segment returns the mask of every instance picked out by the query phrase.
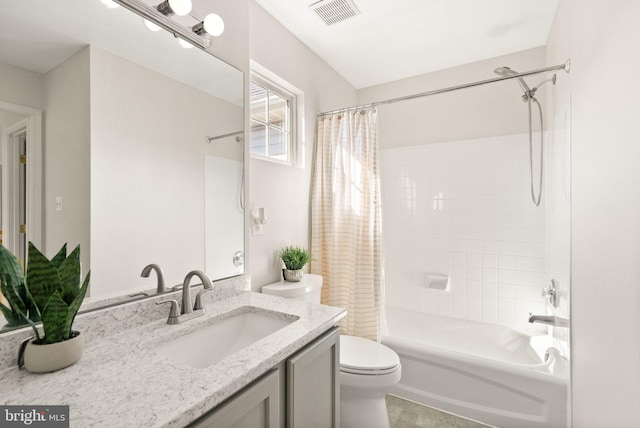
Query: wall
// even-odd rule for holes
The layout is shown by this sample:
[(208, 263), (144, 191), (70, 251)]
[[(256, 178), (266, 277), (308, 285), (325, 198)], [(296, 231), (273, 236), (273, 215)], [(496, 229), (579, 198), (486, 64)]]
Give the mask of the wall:
[[(527, 106), (521, 100), (522, 91), (515, 80), (506, 81), (377, 107), (379, 114), (379, 140), (382, 148), (416, 145), (435, 142), (456, 141), (493, 136), (520, 134), (528, 131)], [(520, 72), (545, 67), (545, 48), (541, 47), (409, 78), (364, 89), (358, 91), (358, 104), (384, 100), (486, 79), (500, 77), (492, 72), (495, 68), (506, 65)], [(525, 79), (532, 86), (543, 79), (539, 75)], [(539, 98), (544, 106), (544, 93)], [(419, 128), (410, 125), (417, 124)]]
[[(8, 139), (8, 127), (17, 125), (23, 118), (28, 131), (27, 142), (27, 147), (30, 169), (27, 170), (35, 181), (27, 180), (27, 191), (30, 195), (27, 203), (28, 231), (28, 239), (36, 244), (40, 248), (44, 250), (42, 229), (44, 222), (42, 202), (43, 191), (42, 138), (42, 114), (33, 114), (34, 106), (36, 111), (42, 112), (45, 103), (44, 84), (44, 76), (24, 69), (6, 64), (0, 64), (0, 109), (0, 139), (3, 132)], [(13, 204), (9, 202), (12, 198), (12, 191), (6, 191), (13, 187), (11, 162), (7, 162), (10, 151), (6, 141), (2, 141), (2, 155), (3, 169), (2, 188), (2, 228), (4, 232), (2, 243), (12, 251), (17, 251), (18, 240), (15, 225), (11, 226), (13, 215), (11, 215)]]
[(41, 74), (30, 71), (6, 64), (0, 62), (0, 76), (3, 76), (0, 80), (0, 101), (6, 102), (39, 109), (43, 109), (44, 105), (44, 79)]
[[(241, 147), (232, 139), (206, 144), (206, 137), (241, 128), (243, 110), (237, 106), (96, 48), (91, 47), (91, 232), (93, 297), (118, 295), (135, 289), (149, 289), (150, 281), (140, 277), (140, 270), (149, 263), (157, 263), (163, 268), (168, 286), (180, 283), (188, 271), (195, 269), (205, 270), (205, 155), (240, 159)], [(229, 261), (237, 249), (229, 248)], [(209, 275), (219, 278), (213, 270)]]
[[(535, 208), (530, 196), (528, 161), (528, 134), (515, 135), (387, 149), (383, 149), (381, 173), (385, 238), (387, 305), (403, 309), (513, 326), (528, 327), (528, 313), (544, 313), (545, 309), (541, 292), (546, 280), (545, 261), (545, 204)], [(427, 289), (428, 277), (433, 273), (449, 275), (449, 283), (446, 290)]]
[(3, 128), (9, 127), (26, 118), (27, 116), (23, 114), (10, 112), (5, 110), (0, 110), (0, 134)]
[[(568, 99), (560, 105), (556, 96), (568, 88), (567, 75), (561, 71), (557, 87), (547, 87), (549, 101), (546, 113), (545, 173), (544, 182), (546, 230), (546, 264), (548, 275), (547, 287), (551, 285), (551, 279), (555, 280), (557, 285), (558, 307), (554, 307), (547, 298), (547, 312), (565, 319), (570, 318), (571, 251), (571, 167), (570, 163), (571, 149), (571, 107)], [(562, 327), (550, 327), (554, 340), (554, 345), (567, 359), (571, 359), (570, 338), (570, 329)], [(571, 373), (566, 372), (561, 374), (568, 379)]]
[[(70, 250), (80, 243), (82, 250), (82, 262), (85, 269), (89, 266), (90, 251), (89, 244), (89, 123), (89, 51), (85, 48), (44, 75), (0, 63), (0, 100), (11, 103), (43, 110), (44, 190), (44, 211), (45, 247), (41, 248), (46, 255), (53, 256), (66, 241)], [(64, 212), (55, 212), (55, 196), (63, 196)]]
[(572, 221), (571, 253), (572, 383), (573, 425), (577, 427), (636, 427), (640, 417), (638, 402), (640, 395), (640, 262), (640, 192), (635, 188), (640, 179), (640, 153), (638, 119), (640, 111), (637, 95), (640, 91), (640, 56), (636, 45), (640, 35), (637, 19), (640, 14), (640, 2), (633, 0), (620, 0), (613, 4), (596, 0), (561, 0), (547, 45), (547, 63), (554, 64), (571, 58), (572, 68), (565, 84), (557, 86), (551, 104), (556, 113), (570, 102), (571, 118)]
[(354, 104), (356, 100), (356, 91), (346, 81), (283, 27), (262, 8), (252, 1), (250, 7), (250, 58), (304, 92), (304, 126), (298, 137), (305, 150), (304, 168), (297, 168), (251, 158), (249, 164), (250, 186), (247, 211), (261, 207), (265, 208), (268, 220), (262, 236), (249, 236), (250, 272), (252, 276), (252, 288), (257, 291), (264, 285), (279, 280), (281, 274), (279, 261), (276, 254), (281, 247), (293, 244), (309, 247), (309, 197), (315, 130), (315, 113)]
[[(70, 252), (76, 245), (81, 245), (81, 256), (84, 272), (88, 271), (90, 256), (90, 220), (89, 216), (90, 192), (90, 112), (89, 69), (90, 53), (87, 47), (80, 51), (50, 71), (45, 76), (44, 162), (45, 192), (44, 208), (45, 214), (45, 253), (51, 258), (66, 241)], [(55, 210), (57, 196), (62, 197), (63, 205), (62, 211)]]

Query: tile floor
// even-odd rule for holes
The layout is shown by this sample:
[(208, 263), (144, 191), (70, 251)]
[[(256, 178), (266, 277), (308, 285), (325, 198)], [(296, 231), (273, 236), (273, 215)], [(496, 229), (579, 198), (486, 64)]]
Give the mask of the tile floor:
[(488, 428), (488, 426), (443, 412), (426, 406), (391, 395), (387, 395), (386, 399), (391, 428)]

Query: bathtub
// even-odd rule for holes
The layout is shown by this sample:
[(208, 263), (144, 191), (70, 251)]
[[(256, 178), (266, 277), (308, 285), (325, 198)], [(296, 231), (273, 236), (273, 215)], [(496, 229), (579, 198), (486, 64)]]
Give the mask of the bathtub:
[(392, 394), (496, 427), (516, 428), (567, 427), (567, 380), (554, 374), (559, 365), (567, 363), (551, 345), (546, 335), (533, 336), (501, 326), (407, 311), (386, 307), (387, 331), (382, 338), (383, 343), (398, 353), (402, 366), (402, 379)]

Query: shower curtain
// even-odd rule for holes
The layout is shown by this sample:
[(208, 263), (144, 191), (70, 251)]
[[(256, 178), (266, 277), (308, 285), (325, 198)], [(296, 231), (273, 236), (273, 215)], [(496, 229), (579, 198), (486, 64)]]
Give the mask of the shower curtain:
[(379, 170), (377, 139), (376, 112), (371, 110), (361, 110), (320, 117), (317, 123), (317, 134), (311, 196), (311, 272), (323, 275), (322, 303), (347, 308), (348, 315), (341, 325), (341, 333), (379, 340), (384, 320), (384, 278)]

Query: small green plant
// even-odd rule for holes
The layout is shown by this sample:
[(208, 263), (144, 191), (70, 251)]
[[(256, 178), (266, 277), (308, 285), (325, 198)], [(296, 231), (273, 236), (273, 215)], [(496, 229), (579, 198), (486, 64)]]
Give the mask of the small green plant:
[(302, 269), (307, 262), (311, 260), (311, 255), (310, 251), (301, 247), (295, 246), (286, 246), (279, 253), (280, 257), (288, 270), (297, 270)]
[[(50, 261), (29, 241), (26, 279), (16, 257), (3, 246), (0, 246), (0, 277), (2, 292), (10, 303), (12, 314), (17, 314), (33, 328), (36, 337), (35, 344), (50, 344), (67, 340), (72, 337), (72, 324), (84, 298), (89, 284), (90, 273), (86, 277), (81, 286), (80, 247), (78, 246), (67, 256), (66, 243)], [(42, 321), (42, 335), (35, 323), (38, 320)]]

